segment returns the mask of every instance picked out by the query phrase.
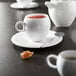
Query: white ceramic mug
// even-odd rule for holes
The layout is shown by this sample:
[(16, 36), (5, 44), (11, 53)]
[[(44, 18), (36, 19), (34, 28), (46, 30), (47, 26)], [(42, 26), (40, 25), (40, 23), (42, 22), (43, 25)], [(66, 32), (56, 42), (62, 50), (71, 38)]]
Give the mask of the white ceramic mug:
[(33, 1), (34, 0), (16, 0), (18, 4), (21, 8), (22, 5), (23, 7), (27, 5)]
[(48, 8), (48, 12), (50, 16), (50, 17), (54, 24), (58, 27), (67, 27), (71, 26), (71, 25), (73, 22), (76, 16), (76, 1), (63, 1), (61, 2), (56, 2), (58, 3), (50, 2), (45, 2), (45, 6), (46, 4)]
[(39, 13), (32, 13), (34, 14), (29, 14), (25, 16), (23, 21), (18, 21), (15, 25), (16, 30), (21, 32), (22, 31), (28, 32), (27, 33), (31, 40), (36, 41), (41, 41), (46, 38), (47, 35), (50, 30), (51, 26), (51, 23), (49, 18), (47, 14)]
[[(76, 50), (68, 50), (64, 51), (60, 53), (59, 54), (58, 56), (53, 54), (52, 54), (48, 56), (47, 57), (46, 62), (47, 60), (47, 64), (49, 65), (49, 67), (59, 70), (58, 71), (60, 75), (61, 76), (76, 76)], [(50, 60), (51, 58), (56, 59), (56, 65), (52, 64), (52, 62)]]

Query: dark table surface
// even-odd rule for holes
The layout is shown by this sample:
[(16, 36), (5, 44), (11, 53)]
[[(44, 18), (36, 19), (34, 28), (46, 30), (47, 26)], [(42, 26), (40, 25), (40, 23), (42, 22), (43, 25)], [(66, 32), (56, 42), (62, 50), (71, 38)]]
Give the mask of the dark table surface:
[[(22, 20), (23, 20), (24, 16), (30, 13), (36, 13), (34, 12), (44, 13), (48, 14), (47, 7), (43, 5), (45, 3), (41, 2), (40, 3), (40, 7), (33, 9), (22, 10), (18, 10), (10, 8), (10, 4), (12, 3), (9, 2), (0, 2), (0, 76), (59, 76), (58, 72), (57, 71), (57, 70), (50, 68), (46, 63), (46, 57), (50, 54), (57, 54), (62, 51), (65, 50), (71, 49), (72, 50), (76, 50), (76, 42), (75, 44), (76, 38), (74, 37), (72, 37), (72, 33), (75, 32), (76, 28), (76, 19), (70, 27), (60, 28), (56, 27), (52, 22), (52, 26), (51, 30), (57, 31), (61, 31), (65, 33), (65, 35), (63, 41), (59, 44), (55, 46), (41, 49), (25, 48), (19, 47), (12, 44), (10, 38), (11, 40), (12, 35), (16, 34), (18, 32), (16, 31), (14, 26), (17, 21)], [(27, 50), (34, 51), (34, 55), (30, 58), (26, 60), (22, 60), (20, 57), (20, 53), (24, 50)], [(76, 36), (76, 33), (74, 33), (74, 36)]]

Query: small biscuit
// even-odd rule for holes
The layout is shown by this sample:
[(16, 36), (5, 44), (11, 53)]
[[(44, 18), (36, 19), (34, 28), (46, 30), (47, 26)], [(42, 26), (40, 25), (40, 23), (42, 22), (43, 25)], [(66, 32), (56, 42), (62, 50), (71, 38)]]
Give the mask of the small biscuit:
[(24, 59), (30, 58), (30, 57), (35, 53), (28, 50), (25, 50), (27, 51), (22, 51), (24, 52), (20, 53), (21, 58)]

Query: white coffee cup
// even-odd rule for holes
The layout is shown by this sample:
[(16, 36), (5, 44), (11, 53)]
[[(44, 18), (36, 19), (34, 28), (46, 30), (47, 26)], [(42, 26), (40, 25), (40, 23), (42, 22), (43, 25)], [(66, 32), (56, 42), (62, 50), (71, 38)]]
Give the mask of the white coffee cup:
[[(48, 65), (49, 65), (49, 67), (56, 69), (57, 69), (60, 75), (61, 76), (76, 76), (76, 50), (67, 50), (65, 51), (64, 51), (60, 53), (59, 54), (58, 56), (53, 54), (52, 54), (48, 56), (47, 56), (46, 60)], [(50, 60), (51, 59), (53, 59), (51, 58), (56, 59), (56, 65), (52, 64)]]
[(18, 21), (15, 25), (16, 30), (20, 32), (22, 31), (26, 32), (30, 39), (34, 41), (41, 41), (46, 38), (47, 35), (50, 30), (51, 26), (51, 23), (49, 18), (47, 14), (39, 13), (32, 13), (34, 14), (29, 14), (25, 16), (23, 21)]
[(16, 0), (19, 6), (22, 7), (20, 6), (25, 6), (32, 2), (34, 0)]

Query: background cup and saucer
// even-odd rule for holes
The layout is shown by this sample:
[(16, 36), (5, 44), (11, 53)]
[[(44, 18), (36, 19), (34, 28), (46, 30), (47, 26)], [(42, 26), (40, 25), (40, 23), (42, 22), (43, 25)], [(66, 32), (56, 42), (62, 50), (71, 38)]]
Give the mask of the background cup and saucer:
[[(51, 23), (48, 15), (43, 13), (31, 13), (33, 14), (29, 14), (25, 16), (23, 21), (18, 21), (15, 25), (15, 27), (18, 32), (19, 33), (15, 33), (17, 34), (13, 35), (11, 39), (12, 43), (18, 46), (32, 48), (38, 48), (43, 47), (41, 48), (45, 47), (48, 47), (53, 46), (59, 43), (63, 40), (63, 37), (59, 37), (55, 36), (55, 33), (57, 32), (50, 30), (51, 26)], [(45, 42), (46, 42), (44, 46), (41, 45)], [(47, 40), (51, 39), (50, 40), (50, 41)]]
[(15, 0), (17, 1), (13, 3), (9, 6), (12, 8), (19, 9), (24, 9), (35, 8), (39, 6), (39, 4), (38, 3), (33, 1), (34, 0)]

